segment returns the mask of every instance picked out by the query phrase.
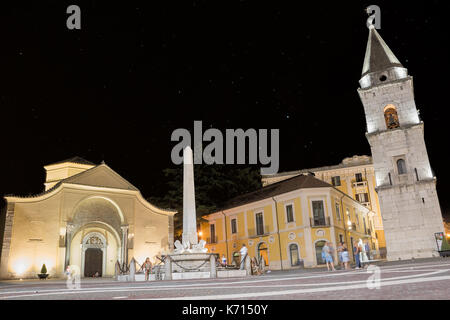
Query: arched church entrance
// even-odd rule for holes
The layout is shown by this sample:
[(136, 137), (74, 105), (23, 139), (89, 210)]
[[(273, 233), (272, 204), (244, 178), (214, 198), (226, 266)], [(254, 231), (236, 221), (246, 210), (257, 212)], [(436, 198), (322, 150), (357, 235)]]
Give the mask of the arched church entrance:
[(105, 274), (107, 254), (106, 247), (106, 239), (102, 234), (94, 232), (95, 233), (90, 233), (84, 237), (82, 247), (82, 258), (83, 270), (82, 272), (85, 277), (92, 277), (96, 276), (100, 277)]
[(115, 275), (115, 266), (117, 262), (122, 263), (127, 260), (128, 256), (127, 244), (128, 234), (128, 228), (120, 209), (112, 200), (101, 197), (90, 197), (83, 200), (74, 208), (72, 216), (68, 218), (71, 231), (68, 235), (68, 242), (66, 246), (66, 265), (75, 265), (80, 267), (82, 277), (91, 277), (95, 276), (110, 277)]

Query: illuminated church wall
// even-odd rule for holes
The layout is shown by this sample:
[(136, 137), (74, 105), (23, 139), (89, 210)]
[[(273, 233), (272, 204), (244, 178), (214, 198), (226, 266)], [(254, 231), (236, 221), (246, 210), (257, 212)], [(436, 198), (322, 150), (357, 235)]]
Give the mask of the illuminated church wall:
[[(67, 265), (78, 265), (84, 277), (83, 269), (102, 268), (101, 276), (114, 276), (116, 262), (130, 261), (134, 257), (140, 265), (149, 256), (153, 262), (157, 262), (156, 256), (173, 246), (173, 216), (176, 212), (157, 208), (145, 200), (136, 188), (103, 163), (97, 166), (91, 166), (83, 172), (63, 178), (53, 187), (38, 195), (28, 197), (6, 196), (7, 207), (0, 266), (0, 279), (36, 278), (44, 262), (51, 277), (62, 277)], [(100, 255), (102, 260), (100, 267), (91, 263), (94, 251), (98, 262)], [(50, 166), (54, 172), (59, 172), (64, 164)], [(47, 175), (46, 185), (52, 182)]]

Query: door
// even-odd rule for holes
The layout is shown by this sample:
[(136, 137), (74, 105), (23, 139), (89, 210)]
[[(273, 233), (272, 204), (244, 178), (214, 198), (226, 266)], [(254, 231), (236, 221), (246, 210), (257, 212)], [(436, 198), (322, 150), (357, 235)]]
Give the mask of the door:
[(266, 244), (263, 242), (258, 245), (258, 261), (260, 261), (264, 260), (265, 267), (266, 266), (268, 266), (268, 250)]
[(103, 276), (102, 275), (102, 269), (103, 253), (101, 249), (95, 248), (90, 248), (85, 251), (85, 257), (84, 276), (87, 277), (93, 277), (97, 272), (99, 277)]

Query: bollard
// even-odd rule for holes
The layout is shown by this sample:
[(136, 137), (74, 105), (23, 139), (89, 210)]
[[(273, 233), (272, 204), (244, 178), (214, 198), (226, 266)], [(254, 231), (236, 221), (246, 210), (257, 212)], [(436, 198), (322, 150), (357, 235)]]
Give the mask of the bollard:
[(133, 257), (131, 261), (130, 260), (130, 264), (129, 279), (128, 280), (132, 282), (136, 281), (135, 280), (136, 267), (135, 263), (135, 259)]
[(172, 280), (172, 265), (171, 259), (169, 255), (167, 255), (164, 262), (165, 266), (165, 276), (164, 280)]
[(247, 255), (245, 259), (245, 268), (247, 275), (251, 275), (252, 274), (251, 265), (251, 261), (250, 256)]
[(216, 256), (213, 254), (211, 254), (210, 259), (210, 278), (217, 278), (216, 260)]

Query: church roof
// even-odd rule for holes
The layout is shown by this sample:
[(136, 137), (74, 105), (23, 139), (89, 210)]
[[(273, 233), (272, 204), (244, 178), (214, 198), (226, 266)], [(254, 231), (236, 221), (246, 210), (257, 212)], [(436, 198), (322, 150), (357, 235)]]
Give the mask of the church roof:
[(313, 168), (297, 170), (294, 171), (282, 172), (274, 174), (262, 175), (263, 178), (267, 178), (278, 177), (293, 175), (307, 174), (312, 172), (316, 172), (332, 170), (354, 167), (359, 166), (372, 165), (373, 161), (371, 156), (361, 155), (363, 156), (356, 156), (350, 157), (343, 159), (341, 163), (337, 165), (332, 165)]
[(225, 206), (219, 211), (231, 208), (262, 200), (273, 197), (278, 195), (297, 190), (302, 189), (310, 188), (333, 187), (333, 186), (323, 181), (316, 178), (312, 175), (300, 175), (275, 183), (271, 184), (258, 190), (245, 194), (236, 197), (226, 202)]
[(369, 73), (382, 71), (388, 68), (393, 67), (403, 67), (399, 60), (396, 57), (381, 37), (374, 26), (372, 24), (369, 28), (369, 34), (363, 68), (362, 72), (362, 76), (363, 76)]
[[(26, 196), (22, 196), (10, 194), (5, 195), (5, 197), (28, 198), (37, 198), (50, 193), (56, 189), (62, 184), (64, 183), (85, 184), (80, 182), (80, 178), (84, 177), (95, 171), (99, 170), (101, 168), (107, 168), (108, 172), (114, 175), (121, 181), (126, 185), (123, 189), (138, 191), (138, 189), (117, 173), (104, 163), (99, 165), (95, 165), (91, 168), (85, 171), (76, 174), (67, 178), (63, 179), (58, 182), (52, 187), (40, 193)], [(58, 162), (53, 164), (70, 162), (75, 163), (79, 163), (77, 162), (69, 161), (72, 159), (77, 160), (77, 158), (84, 160), (83, 158), (75, 157), (70, 159)], [(95, 185), (99, 187), (103, 187), (107, 188), (112, 186), (106, 185)], [(86, 160), (84, 164), (88, 164), (90, 162)], [(86, 185), (90, 185), (87, 182)]]
[(64, 160), (60, 161), (49, 164), (49, 165), (53, 165), (65, 163), (75, 163), (79, 164), (94, 165), (95, 167), (95, 164), (78, 156), (77, 156)]

